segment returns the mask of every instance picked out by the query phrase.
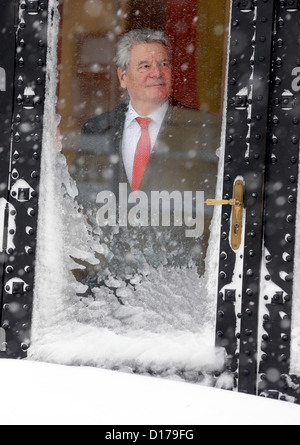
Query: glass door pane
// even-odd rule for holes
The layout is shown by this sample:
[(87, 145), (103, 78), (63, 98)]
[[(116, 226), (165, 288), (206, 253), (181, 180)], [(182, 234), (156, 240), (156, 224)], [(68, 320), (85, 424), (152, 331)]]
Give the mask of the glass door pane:
[[(215, 198), (220, 151), (229, 14), (227, 1), (139, 0), (64, 0), (59, 7), (61, 16), (58, 51), (58, 66), (57, 111), (60, 117), (58, 137), (63, 152), (57, 156), (53, 173), (61, 209), (59, 220), (61, 246), (57, 256), (63, 268), (58, 273), (63, 275), (57, 299), (60, 308), (59, 315), (52, 309), (53, 318), (42, 326), (40, 313), (51, 303), (40, 299), (36, 312), (36, 333), (46, 331), (50, 338), (46, 348), (53, 360), (62, 361), (59, 351), (63, 351), (63, 362), (122, 368), (126, 367), (141, 372), (178, 375), (196, 381), (203, 379), (198, 370), (215, 370), (222, 363), (223, 355), (214, 349), (215, 291), (205, 270), (212, 266), (208, 251), (214, 249), (210, 228), (213, 215), (212, 208), (204, 205), (204, 199)], [(137, 168), (136, 152), (141, 149), (143, 154), (139, 159), (148, 158), (141, 172)], [(42, 344), (34, 353), (43, 355), (45, 350)], [(137, 118), (148, 119), (147, 128)], [(37, 288), (44, 285), (37, 279)], [(61, 327), (57, 332), (57, 319)]]

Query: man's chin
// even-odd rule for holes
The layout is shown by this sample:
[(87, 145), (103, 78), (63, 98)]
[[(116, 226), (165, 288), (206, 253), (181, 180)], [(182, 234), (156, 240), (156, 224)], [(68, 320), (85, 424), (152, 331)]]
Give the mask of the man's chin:
[(165, 95), (153, 95), (150, 100), (151, 100), (152, 103), (157, 105), (158, 106), (164, 103), (169, 99), (169, 95), (163, 94)]

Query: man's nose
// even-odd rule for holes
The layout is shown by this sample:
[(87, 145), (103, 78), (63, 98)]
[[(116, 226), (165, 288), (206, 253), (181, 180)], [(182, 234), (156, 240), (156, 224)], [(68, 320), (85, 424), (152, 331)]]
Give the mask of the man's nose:
[(161, 65), (157, 63), (155, 64), (153, 64), (151, 71), (151, 73), (150, 73), (152, 77), (162, 77), (163, 70), (162, 69)]

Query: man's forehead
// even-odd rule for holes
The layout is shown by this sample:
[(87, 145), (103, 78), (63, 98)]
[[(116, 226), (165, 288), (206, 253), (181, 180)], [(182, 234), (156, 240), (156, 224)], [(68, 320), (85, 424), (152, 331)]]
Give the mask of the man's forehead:
[(168, 49), (161, 43), (157, 42), (153, 42), (155, 43), (145, 43), (134, 45), (131, 49), (131, 61), (138, 62), (141, 60), (144, 60), (151, 59), (155, 57), (164, 59), (168, 59), (170, 57)]

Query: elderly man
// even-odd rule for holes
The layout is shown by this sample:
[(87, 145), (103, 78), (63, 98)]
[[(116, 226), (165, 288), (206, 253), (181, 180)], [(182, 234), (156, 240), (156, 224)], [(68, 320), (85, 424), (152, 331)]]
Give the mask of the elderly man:
[[(172, 63), (169, 43), (162, 32), (145, 29), (132, 31), (124, 35), (119, 42), (116, 58), (118, 77), (122, 88), (127, 92), (128, 98), (114, 110), (92, 118), (83, 127), (80, 145), (74, 165), (79, 194), (78, 198), (93, 225), (97, 225), (96, 215), (99, 210), (99, 192), (110, 191), (119, 200), (120, 184), (126, 184), (128, 193), (142, 191), (149, 195), (152, 191), (182, 192), (204, 191), (207, 198), (215, 196), (217, 164), (216, 150), (219, 145), (221, 123), (219, 117), (203, 111), (196, 111), (180, 105), (173, 96), (172, 85)], [(187, 242), (178, 228), (162, 231), (163, 236), (157, 234), (157, 230), (149, 227), (142, 229), (137, 236), (135, 231), (122, 232), (115, 244), (112, 238), (109, 248), (113, 250), (113, 260), (128, 258), (128, 251), (135, 251), (137, 239), (142, 254), (147, 256), (150, 250), (151, 259), (146, 258), (146, 262), (157, 263), (156, 257), (166, 251), (163, 263), (170, 262), (175, 265), (182, 265), (196, 257), (196, 262), (203, 263), (208, 236), (209, 218), (206, 218), (204, 238)], [(121, 267), (119, 263), (115, 267), (120, 271)], [(129, 238), (135, 243), (134, 248)]]
[[(220, 138), (220, 118), (204, 111), (196, 111), (180, 105), (172, 95), (172, 75), (170, 46), (163, 32), (147, 30), (133, 30), (124, 35), (119, 42), (116, 60), (120, 85), (128, 94), (128, 99), (121, 103), (115, 110), (90, 119), (83, 127), (80, 145), (75, 162), (76, 171), (75, 176), (82, 193), (79, 199), (84, 203), (95, 203), (95, 199), (100, 190), (111, 190), (118, 193), (119, 184), (127, 182), (131, 189), (147, 191), (154, 190), (204, 190), (209, 198), (214, 195), (216, 168), (217, 160), (215, 154)], [(150, 146), (150, 152), (139, 172), (135, 155), (140, 156), (137, 149), (142, 133)]]

